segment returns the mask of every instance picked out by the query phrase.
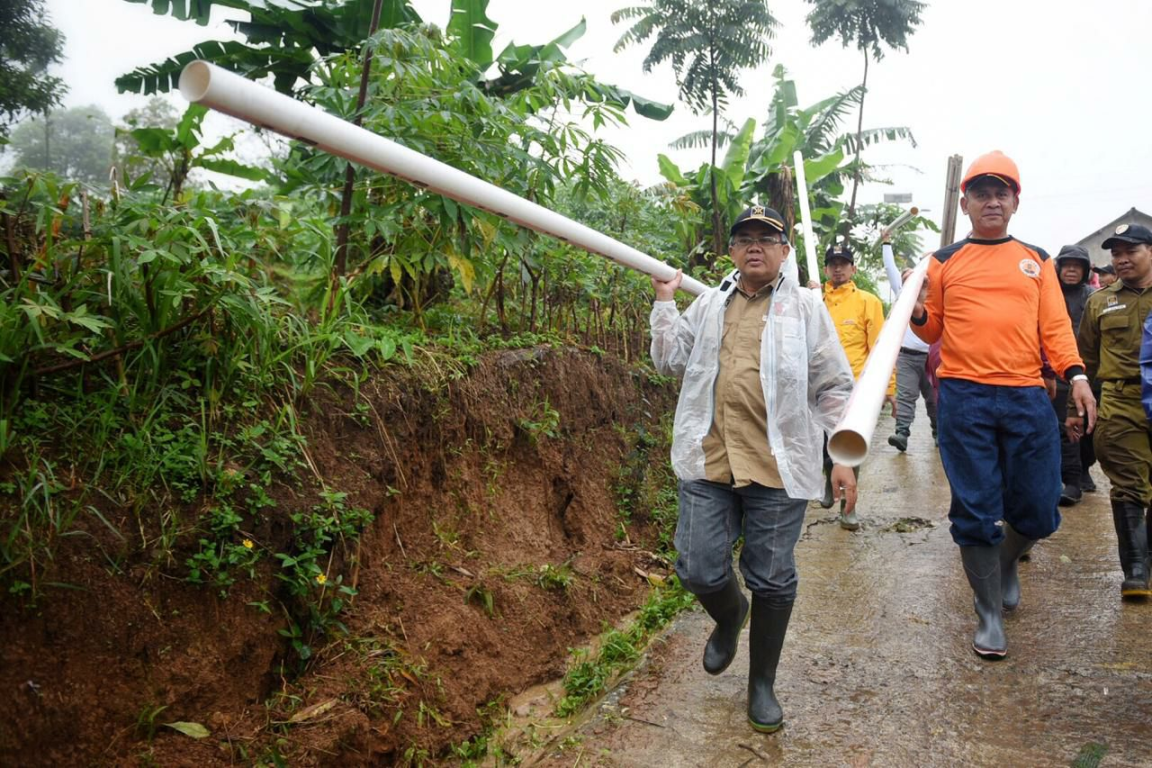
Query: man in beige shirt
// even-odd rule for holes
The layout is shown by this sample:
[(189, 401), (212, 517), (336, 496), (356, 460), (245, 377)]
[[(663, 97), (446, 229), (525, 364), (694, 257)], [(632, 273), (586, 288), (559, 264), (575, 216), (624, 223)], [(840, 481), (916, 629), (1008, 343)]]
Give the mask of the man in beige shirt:
[[(719, 675), (733, 660), (742, 627), (750, 613), (748, 718), (754, 730), (771, 733), (783, 725), (783, 711), (774, 692), (775, 675), (798, 586), (793, 550), (801, 532), (808, 499), (817, 497), (823, 484), (820, 455), (824, 436), (839, 422), (853, 385), (852, 374), (829, 315), (819, 296), (783, 276), (780, 268), (790, 252), (781, 215), (770, 208), (754, 205), (739, 216), (730, 231), (729, 252), (738, 270), (698, 297), (681, 315), (673, 299), (681, 277), (666, 282), (653, 280), (657, 298), (651, 316), (653, 362), (659, 372), (683, 377), (674, 426), (672, 464), (679, 480), (680, 507), (676, 538), (676, 574), (717, 623), (705, 649), (703, 662), (706, 672)], [(845, 495), (848, 513), (855, 507), (856, 485), (852, 470), (838, 465), (831, 471), (835, 493)], [(739, 566), (752, 596), (750, 607), (731, 566), (733, 545), (744, 534)]]

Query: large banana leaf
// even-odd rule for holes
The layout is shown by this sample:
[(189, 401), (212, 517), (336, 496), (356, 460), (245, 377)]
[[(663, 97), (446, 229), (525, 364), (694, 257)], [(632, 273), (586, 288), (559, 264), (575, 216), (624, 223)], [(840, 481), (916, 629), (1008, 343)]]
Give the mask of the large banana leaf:
[(844, 159), (844, 151), (839, 148), (829, 153), (810, 159), (804, 159), (804, 168), (806, 181), (809, 186), (814, 185), (822, 179), (838, 170)]
[(465, 56), (479, 65), (482, 72), (493, 63), (493, 52), (491, 44), (497, 24), (486, 15), (488, 0), (452, 0), (451, 14), (447, 27), (447, 33), (456, 40), (458, 48)]
[(678, 187), (684, 187), (689, 185), (689, 181), (684, 176), (679, 167), (669, 158), (663, 154), (658, 154), (658, 164), (661, 175), (670, 182)]
[(798, 120), (804, 127), (807, 148), (814, 152), (827, 152), (837, 143), (839, 125), (852, 109), (857, 108), (864, 95), (865, 91), (862, 86), (856, 86), (798, 112)]
[[(369, 34), (374, 0), (347, 0), (337, 5), (321, 0), (125, 0), (134, 3), (151, 3), (154, 12), (206, 25), (212, 5), (248, 11), (250, 21), (229, 21), (230, 25), (246, 38), (247, 43), (207, 41), (161, 62), (138, 68), (116, 79), (117, 90), (141, 93), (166, 92), (176, 87), (180, 71), (186, 63), (196, 58), (202, 58), (252, 78), (273, 74), (277, 90), (291, 94), (298, 80), (307, 78), (309, 68), (314, 62), (313, 49), (324, 55), (359, 47)], [(388, 28), (420, 19), (406, 0), (384, 0), (379, 27)]]
[(739, 132), (730, 144), (721, 165), (722, 171), (734, 189), (738, 190), (743, 183), (754, 132), (757, 124), (755, 119), (749, 117)]
[(205, 26), (209, 23), (212, 6), (217, 6), (249, 11), (270, 8), (280, 8), (288, 10), (300, 10), (313, 8), (322, 5), (322, 0), (126, 0), (126, 2), (151, 5), (154, 13), (158, 15), (170, 15), (179, 20), (192, 20), (200, 26)]
[(646, 118), (659, 121), (666, 119), (673, 111), (675, 105), (653, 101), (626, 90), (617, 88), (618, 93), (631, 99), (631, 105), (636, 113)]
[[(915, 148), (917, 143), (910, 129), (906, 127), (887, 127), (866, 129), (860, 135), (862, 147), (866, 147), (871, 144), (883, 141), (907, 140)], [(847, 150), (850, 154), (854, 154), (856, 150), (856, 135), (850, 133), (842, 137)]]
[(183, 52), (156, 64), (140, 67), (115, 79), (115, 84), (120, 92), (128, 91), (146, 94), (169, 91), (175, 89), (184, 66), (197, 59), (203, 59), (255, 79), (274, 73), (277, 90), (290, 93), (296, 79), (305, 76), (313, 61), (312, 53), (302, 49), (255, 48), (235, 41), (207, 41), (193, 47), (190, 51)]

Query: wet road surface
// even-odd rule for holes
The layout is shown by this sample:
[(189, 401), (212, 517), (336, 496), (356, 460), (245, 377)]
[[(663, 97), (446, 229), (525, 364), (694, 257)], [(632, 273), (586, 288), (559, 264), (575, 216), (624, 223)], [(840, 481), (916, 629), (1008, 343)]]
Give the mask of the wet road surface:
[(787, 719), (780, 733), (756, 734), (746, 723), (747, 628), (734, 664), (722, 675), (712, 678), (701, 669), (700, 656), (713, 623), (700, 609), (684, 614), (651, 650), (643, 664), (597, 707), (591, 718), (535, 764), (548, 766), (601, 765), (641, 767), (780, 765), (799, 766), (1152, 766), (1152, 604), (1120, 603), (1120, 574), (1105, 478), (1097, 465), (1092, 471), (1100, 490), (1067, 510), (1058, 533), (1034, 547), (1031, 561), (1021, 564), (1022, 604), (1006, 621), (1010, 655), (1000, 663), (980, 660), (970, 649), (975, 620), (972, 599), (946, 519), (949, 490), (921, 408), (907, 455), (885, 444), (893, 422), (882, 417), (860, 483), (861, 530), (852, 534), (837, 527), (834, 511), (809, 505), (805, 532), (796, 550), (801, 585), (775, 686)]

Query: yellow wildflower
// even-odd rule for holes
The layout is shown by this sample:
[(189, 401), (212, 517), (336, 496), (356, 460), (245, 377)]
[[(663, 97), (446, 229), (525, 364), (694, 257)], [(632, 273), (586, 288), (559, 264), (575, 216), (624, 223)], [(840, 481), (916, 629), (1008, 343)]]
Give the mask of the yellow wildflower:
[(252, 549), (254, 546), (254, 542), (249, 539), (244, 539), (242, 543), (243, 547), (247, 549)]
[(326, 576), (322, 573), (316, 576), (316, 582), (321, 585), (325, 584), (327, 580)]

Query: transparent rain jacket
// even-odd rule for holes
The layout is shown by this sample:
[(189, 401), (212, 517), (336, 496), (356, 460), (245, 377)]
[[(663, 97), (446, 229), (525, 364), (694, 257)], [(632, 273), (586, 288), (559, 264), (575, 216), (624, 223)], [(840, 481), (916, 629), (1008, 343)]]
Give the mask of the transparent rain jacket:
[[(818, 498), (823, 492), (822, 461), (823, 433), (830, 433), (841, 418), (853, 386), (853, 377), (829, 314), (817, 292), (800, 288), (786, 276), (774, 290), (761, 339), (761, 380), (767, 411), (767, 445), (775, 458), (787, 495), (797, 499)], [(733, 272), (717, 287), (702, 293), (681, 316), (673, 301), (655, 302), (650, 317), (652, 339), (651, 354), (658, 372), (683, 378), (675, 416), (671, 458), (675, 474), (682, 480), (705, 479), (705, 458), (702, 444), (711, 428), (725, 308), (734, 291), (738, 272)]]

